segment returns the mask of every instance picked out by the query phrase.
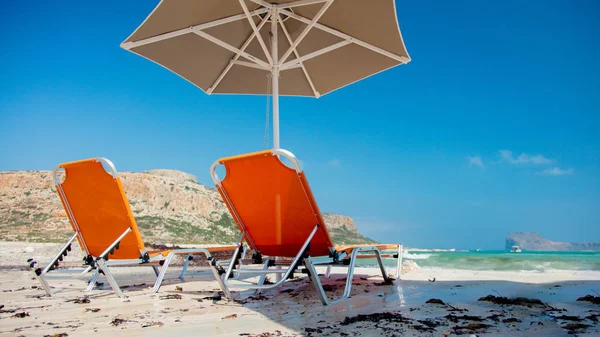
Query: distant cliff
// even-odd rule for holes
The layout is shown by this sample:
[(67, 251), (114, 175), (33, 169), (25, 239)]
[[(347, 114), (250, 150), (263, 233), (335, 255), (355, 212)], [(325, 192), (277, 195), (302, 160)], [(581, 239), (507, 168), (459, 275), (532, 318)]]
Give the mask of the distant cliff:
[[(239, 236), (239, 231), (217, 191), (213, 188), (200, 184), (194, 176), (183, 172), (171, 170), (152, 170), (147, 172), (123, 172), (119, 174), (138, 225), (145, 241), (151, 243), (209, 243), (230, 244), (236, 242)], [(15, 171), (13, 172), (0, 172), (0, 240), (15, 241), (59, 242), (70, 236), (72, 232), (66, 215), (60, 203), (58, 195), (51, 188), (50, 171)], [(371, 243), (375, 241), (359, 234), (351, 217), (332, 214), (324, 214), (324, 220), (335, 244), (354, 244)]]
[(512, 246), (520, 246), (521, 250), (540, 251), (580, 251), (584, 250), (591, 251), (600, 251), (600, 242), (587, 242), (581, 243), (557, 242), (546, 239), (537, 233), (529, 232), (513, 232), (508, 235), (506, 239), (506, 250), (510, 250)]

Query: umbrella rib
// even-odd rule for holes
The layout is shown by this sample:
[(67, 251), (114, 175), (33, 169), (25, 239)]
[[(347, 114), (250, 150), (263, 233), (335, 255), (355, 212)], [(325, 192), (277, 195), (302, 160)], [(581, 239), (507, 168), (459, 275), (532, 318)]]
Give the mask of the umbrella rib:
[(334, 50), (345, 46), (353, 42), (348, 40), (344, 40), (327, 47), (305, 55), (301, 57), (288, 62), (284, 64), (280, 67), (281, 70), (285, 70), (289, 69), (293, 67), (297, 64), (316, 57)]
[(254, 56), (231, 45), (203, 31), (195, 30), (194, 33), (220, 46), (253, 62), (261, 66), (265, 69), (269, 69), (270, 65)]
[[(393, 59), (401, 63), (408, 63), (410, 60), (410, 58), (392, 53), (383, 49), (349, 35), (341, 32), (335, 29), (331, 28), (319, 23), (315, 23), (314, 27), (341, 38), (350, 42), (361, 46), (365, 48), (383, 55)], [(285, 9), (279, 10), (286, 15), (304, 23), (309, 24), (311, 20)]]
[[(328, 1), (330, 0), (300, 0), (292, 2), (291, 2), (274, 5), (273, 7), (278, 9), (282, 9), (296, 7), (309, 5)], [(253, 1), (255, 0), (250, 0)], [(261, 0), (256, 0), (259, 1)]]
[[(321, 8), (319, 11), (308, 24), (297, 38), (286, 52), (279, 61), (279, 66), (283, 65), (286, 60), (307, 35), (312, 28), (316, 25), (318, 21), (331, 5), (334, 0), (328, 0)], [(239, 0), (242, 1), (244, 0)]]
[[(236, 15), (213, 21), (193, 26), (180, 29), (166, 33), (146, 38), (140, 40), (127, 42), (123, 42), (121, 45), (122, 48), (127, 50), (148, 44), (161, 41), (167, 39), (173, 38), (182, 35), (194, 32), (196, 30), (201, 30), (221, 25), (240, 20), (247, 18), (246, 14), (240, 14)], [(269, 9), (261, 8), (250, 12), (251, 16), (267, 13)]]
[[(212, 85), (207, 91), (208, 94), (211, 94), (221, 82), (222, 80), (230, 70), (233, 66), (235, 61), (239, 60), (240, 54), (236, 54), (229, 63)], [(246, 41), (241, 47), (240, 50), (243, 51), (247, 48), (257, 34), (253, 31)], [(267, 22), (271, 15), (269, 12), (262, 20), (259, 24), (258, 29), (259, 31)]]
[(266, 57), (269, 62), (270, 65), (273, 65), (273, 60), (270, 54), (268, 49), (265, 44), (261, 35), (251, 15), (245, 2), (245, 0), (239, 0), (240, 5), (245, 13), (249, 23), (253, 30), (260, 45), (264, 52)]
[[(320, 93), (317, 91), (313, 82), (303, 62), (299, 62), (300, 67), (301, 67), (306, 78), (316, 98), (320, 97)], [(278, 21), (290, 45), (292, 45), (292, 40), (287, 29), (284, 24), (281, 17), (278, 12), (277, 17)], [(297, 59), (301, 57), (300, 56), (296, 48), (294, 48), (293, 51)]]
[(274, 5), (267, 2), (263, 0), (250, 0), (250, 1), (255, 3), (266, 8), (273, 8), (274, 6)]
[(230, 63), (232, 63), (234, 65), (238, 65), (262, 70), (266, 70), (265, 68), (255, 63), (251, 62), (236, 60), (231, 60)]
[(262, 0), (248, 0), (266, 8), (273, 8), (277, 9), (290, 8), (309, 5), (328, 1), (330, 0), (300, 0), (292, 2), (277, 4), (272, 4), (266, 1)]

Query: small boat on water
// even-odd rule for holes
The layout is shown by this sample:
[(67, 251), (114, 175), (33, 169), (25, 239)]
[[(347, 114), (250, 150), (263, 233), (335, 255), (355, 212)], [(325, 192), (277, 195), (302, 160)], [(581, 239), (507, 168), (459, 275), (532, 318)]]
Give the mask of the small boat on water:
[(521, 248), (517, 245), (513, 246), (512, 245), (510, 252), (513, 253), (518, 253), (522, 252)]

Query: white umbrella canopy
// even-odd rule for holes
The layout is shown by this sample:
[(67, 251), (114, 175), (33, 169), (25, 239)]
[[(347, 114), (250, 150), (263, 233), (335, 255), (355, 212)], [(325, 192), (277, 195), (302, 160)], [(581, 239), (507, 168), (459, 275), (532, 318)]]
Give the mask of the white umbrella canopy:
[(274, 148), (279, 148), (279, 106), (278, 99), (280, 95), (318, 97), (377, 73), (410, 61), (398, 25), (394, 0), (162, 0), (141, 25), (120, 46), (161, 65), (191, 82), (208, 94), (256, 94), (273, 96), (273, 108)]

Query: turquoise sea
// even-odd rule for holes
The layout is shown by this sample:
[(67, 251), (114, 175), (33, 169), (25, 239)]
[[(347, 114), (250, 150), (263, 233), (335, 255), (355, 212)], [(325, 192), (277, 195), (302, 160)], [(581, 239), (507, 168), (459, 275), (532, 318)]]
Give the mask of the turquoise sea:
[[(402, 258), (415, 261), (419, 267), (434, 268), (476, 270), (518, 271), (574, 270), (573, 271), (583, 270), (600, 271), (600, 252), (530, 252), (512, 253), (505, 251), (459, 251), (455, 252), (405, 252)], [(375, 266), (376, 262), (374, 259), (357, 260), (357, 266)], [(385, 259), (385, 265), (390, 266), (396, 265), (395, 259)]]

